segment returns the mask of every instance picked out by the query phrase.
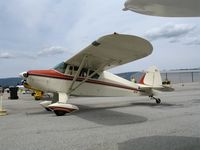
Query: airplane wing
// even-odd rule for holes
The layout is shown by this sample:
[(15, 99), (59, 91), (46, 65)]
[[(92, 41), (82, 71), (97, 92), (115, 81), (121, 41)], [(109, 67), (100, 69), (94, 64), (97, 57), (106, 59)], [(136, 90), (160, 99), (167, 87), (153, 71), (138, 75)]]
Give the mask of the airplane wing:
[(120, 34), (115, 33), (113, 34), (107, 35), (102, 37), (95, 41), (90, 45), (74, 56), (70, 59), (66, 61), (66, 63), (75, 66), (79, 66), (81, 63), (84, 57), (88, 57), (85, 60), (84, 66), (93, 70), (98, 70), (101, 66), (103, 71), (104, 70), (108, 69), (130, 62), (137, 60), (146, 56), (147, 56), (152, 53), (153, 48), (151, 44), (146, 40), (136, 36)]
[(200, 15), (200, 1), (198, 0), (127, 0), (124, 5), (126, 7), (122, 10), (130, 10), (139, 13), (147, 15), (155, 16), (170, 17), (199, 17)]

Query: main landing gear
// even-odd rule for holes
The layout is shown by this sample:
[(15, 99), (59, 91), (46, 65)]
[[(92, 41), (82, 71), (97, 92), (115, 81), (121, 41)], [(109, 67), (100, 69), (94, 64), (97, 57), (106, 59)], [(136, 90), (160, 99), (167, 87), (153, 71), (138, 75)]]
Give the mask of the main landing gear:
[(47, 111), (52, 111), (58, 116), (62, 116), (66, 114), (66, 113), (70, 113), (79, 109), (77, 106), (70, 104), (66, 104), (59, 102), (53, 103), (53, 105), (51, 101), (44, 101), (39, 104), (44, 107)]
[(54, 103), (48, 106), (49, 109), (53, 110), (56, 115), (58, 116), (62, 116), (66, 114), (66, 113), (70, 113), (75, 111), (79, 109), (77, 106), (70, 104), (65, 104), (57, 102), (58, 103)]
[(159, 98), (157, 98), (152, 95), (148, 96), (151, 98), (149, 99), (154, 99), (158, 105), (159, 104), (161, 103), (161, 99)]
[(70, 104), (67, 103), (68, 99), (68, 95), (65, 93), (58, 93), (58, 101), (53, 103), (54, 102), (48, 101), (44, 101), (39, 104), (44, 107), (47, 111), (52, 111), (58, 116), (62, 116), (66, 114), (66, 113), (70, 113), (75, 111), (79, 109), (77, 106)]

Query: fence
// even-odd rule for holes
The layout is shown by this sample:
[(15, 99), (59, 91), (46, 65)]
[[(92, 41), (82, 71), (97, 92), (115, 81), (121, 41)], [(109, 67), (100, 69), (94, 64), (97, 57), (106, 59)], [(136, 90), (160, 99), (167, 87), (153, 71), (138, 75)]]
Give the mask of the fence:
[(189, 71), (177, 71), (165, 72), (161, 72), (161, 76), (163, 81), (166, 80), (172, 81), (170, 82), (173, 83), (181, 83), (196, 82), (200, 82), (200, 70), (193, 70)]

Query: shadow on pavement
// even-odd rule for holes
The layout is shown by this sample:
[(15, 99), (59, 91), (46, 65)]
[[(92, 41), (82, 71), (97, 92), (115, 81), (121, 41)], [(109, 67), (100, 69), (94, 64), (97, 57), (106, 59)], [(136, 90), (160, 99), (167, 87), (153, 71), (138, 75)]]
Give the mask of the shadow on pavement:
[(199, 150), (200, 148), (200, 138), (194, 137), (173, 136), (151, 136), (149, 137), (144, 137), (136, 139), (132, 139), (124, 142), (122, 143), (118, 143), (118, 149), (121, 150), (160, 150)]
[[(104, 107), (94, 108), (81, 105), (80, 105), (78, 106), (80, 110), (76, 112), (73, 113), (74, 115), (86, 120), (94, 122), (98, 124), (113, 126), (114, 125), (119, 125), (130, 124), (141, 123), (147, 121), (147, 118), (142, 116), (136, 115), (132, 115), (127, 113), (119, 112), (111, 110), (107, 110), (114, 107)], [(114, 108), (116, 108), (115, 106)]]

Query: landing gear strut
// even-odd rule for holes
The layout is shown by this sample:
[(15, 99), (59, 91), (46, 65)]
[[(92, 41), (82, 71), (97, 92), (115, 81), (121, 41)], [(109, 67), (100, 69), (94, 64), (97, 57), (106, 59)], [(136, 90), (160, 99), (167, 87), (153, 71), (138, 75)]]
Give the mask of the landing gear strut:
[(161, 103), (161, 99), (159, 98), (157, 98), (152, 95), (148, 96), (151, 98), (149, 99), (154, 99), (158, 105), (159, 104)]

